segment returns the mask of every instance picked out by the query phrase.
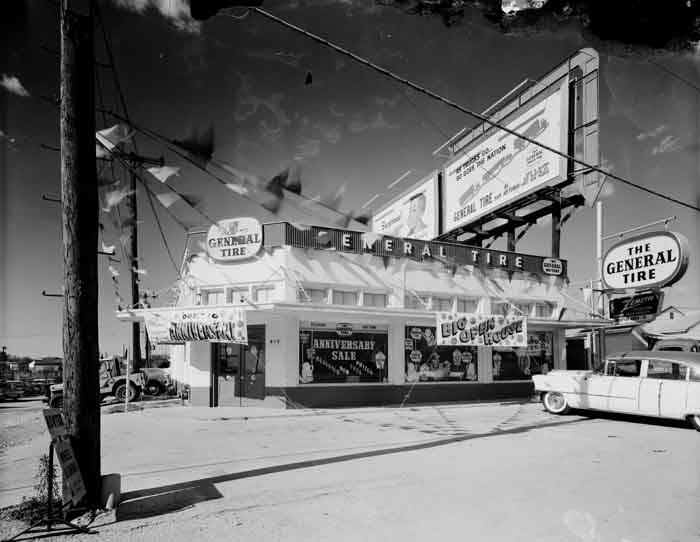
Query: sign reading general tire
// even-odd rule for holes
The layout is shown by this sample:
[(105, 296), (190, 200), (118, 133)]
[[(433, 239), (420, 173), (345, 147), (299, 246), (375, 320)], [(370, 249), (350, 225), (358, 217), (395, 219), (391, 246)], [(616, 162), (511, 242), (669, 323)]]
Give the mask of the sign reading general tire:
[(688, 262), (688, 241), (683, 235), (673, 232), (660, 231), (644, 234), (627, 239), (612, 246), (604, 256), (602, 264), (602, 276), (606, 289), (616, 291), (648, 289), (669, 286), (680, 280), (685, 273)]
[(260, 223), (257, 219), (250, 217), (238, 218), (223, 220), (210, 227), (207, 237), (207, 252), (213, 259), (221, 261), (233, 261), (245, 259), (255, 256), (262, 246), (262, 228)]

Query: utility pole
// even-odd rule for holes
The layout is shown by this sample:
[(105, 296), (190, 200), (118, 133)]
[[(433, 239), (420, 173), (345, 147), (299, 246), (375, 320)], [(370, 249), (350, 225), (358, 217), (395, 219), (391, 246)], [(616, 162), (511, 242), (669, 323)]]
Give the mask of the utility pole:
[[(127, 205), (132, 221), (129, 231), (129, 256), (131, 267), (131, 282), (132, 306), (137, 309), (137, 304), (141, 302), (139, 287), (139, 274), (135, 271), (139, 269), (138, 260), (138, 232), (137, 179), (136, 169), (148, 164), (163, 167), (164, 163), (163, 157), (157, 158), (146, 157), (133, 152), (124, 157), (129, 162), (130, 176), (130, 194), (127, 198)], [(141, 349), (141, 342), (140, 323), (136, 320), (132, 325), (132, 371), (137, 372), (143, 368)], [(150, 361), (149, 344), (146, 340), (146, 359)]]
[(91, 0), (60, 0), (61, 65), (60, 80), (61, 194), (64, 280), (63, 340), (64, 372), (64, 413), (66, 425), (87, 492), (83, 505), (93, 509), (99, 506), (101, 477), (100, 414), (99, 396), (98, 283), (97, 258), (99, 201), (95, 157), (94, 72), (93, 4)]
[[(130, 276), (131, 280), (132, 305), (135, 309), (140, 300), (139, 292), (138, 275), (135, 270), (138, 269), (138, 240), (137, 227), (138, 213), (136, 191), (136, 174), (133, 170), (134, 162), (131, 160), (132, 168), (130, 176), (130, 194), (127, 198), (127, 206), (133, 221), (129, 231), (129, 238), (131, 272)], [(140, 324), (137, 320), (132, 323), (132, 370), (136, 372), (142, 368), (141, 358), (140, 337)]]

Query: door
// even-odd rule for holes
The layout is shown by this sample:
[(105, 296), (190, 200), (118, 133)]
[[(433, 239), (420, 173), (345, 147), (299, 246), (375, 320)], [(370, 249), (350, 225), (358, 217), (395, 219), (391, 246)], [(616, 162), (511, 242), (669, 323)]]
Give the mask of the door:
[(248, 344), (244, 345), (233, 343), (213, 343), (212, 348), (212, 358), (214, 362), (213, 380), (212, 384), (213, 392), (212, 406), (242, 406), (250, 404), (250, 400), (260, 400), (265, 398), (265, 325), (256, 326), (248, 326)]
[(614, 375), (612, 383), (608, 409), (615, 412), (634, 413), (638, 412), (638, 397), (641, 381), (641, 372), (642, 360), (638, 359), (623, 359), (614, 361)]
[(649, 360), (646, 375), (642, 380), (640, 388), (639, 410), (641, 414), (672, 418), (682, 418), (685, 411), (688, 388), (687, 375), (687, 367), (669, 361)]
[(594, 373), (584, 378), (581, 384), (580, 408), (589, 408), (599, 410), (608, 410), (613, 380), (612, 374), (604, 373)]

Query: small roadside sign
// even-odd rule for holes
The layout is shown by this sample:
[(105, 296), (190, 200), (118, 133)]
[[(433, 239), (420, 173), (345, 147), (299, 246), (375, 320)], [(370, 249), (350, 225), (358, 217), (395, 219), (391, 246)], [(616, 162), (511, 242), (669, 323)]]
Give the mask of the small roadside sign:
[(87, 492), (84, 483), (67, 431), (64, 418), (60, 410), (47, 408), (43, 411), (49, 433), (60, 464), (64, 482), (64, 490), (67, 490), (69, 494), (64, 496), (64, 502), (71, 501), (75, 506), (83, 499)]

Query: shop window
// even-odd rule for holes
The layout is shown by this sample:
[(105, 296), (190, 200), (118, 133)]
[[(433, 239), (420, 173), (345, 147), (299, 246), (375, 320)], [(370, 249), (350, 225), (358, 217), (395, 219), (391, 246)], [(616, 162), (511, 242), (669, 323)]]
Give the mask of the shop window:
[(478, 308), (478, 299), (458, 298), (457, 303), (457, 312), (464, 313), (476, 313)]
[(274, 297), (275, 290), (274, 286), (266, 286), (262, 287), (257, 287), (254, 289), (255, 295), (255, 301), (258, 303), (269, 303), (273, 301), (275, 296)]
[(528, 337), (528, 346), (515, 348), (494, 348), (492, 354), (492, 363), (493, 377), (495, 381), (529, 379), (536, 374), (547, 374), (553, 367), (553, 332), (529, 332)]
[(345, 324), (334, 329), (301, 328), (299, 340), (299, 378), (301, 384), (363, 382), (386, 382), (388, 375), (388, 334), (386, 330), (376, 330), (356, 329), (351, 325)]
[(327, 291), (324, 289), (304, 288), (304, 290), (298, 290), (298, 298), (300, 302), (305, 303), (309, 303), (320, 304), (327, 303)]
[(404, 301), (404, 307), (411, 309), (421, 309), (426, 310), (428, 303), (428, 299), (411, 293), (410, 293), (405, 296)]
[(358, 305), (358, 297), (357, 292), (345, 291), (333, 290), (332, 300), (334, 305)]
[(436, 328), (429, 326), (406, 326), (404, 345), (405, 354), (406, 382), (474, 381), (478, 380), (478, 367), (477, 348), (464, 346), (438, 346), (436, 342)]
[(444, 297), (432, 296), (432, 303), (431, 307), (433, 311), (451, 312), (453, 308), (453, 302), (452, 298), (448, 297)]
[(202, 304), (207, 305), (221, 305), (225, 304), (225, 293), (223, 289), (218, 289), (214, 290), (202, 290)]
[(245, 304), (249, 297), (249, 288), (232, 288), (229, 292), (229, 303), (236, 305)]
[(363, 305), (366, 306), (379, 307), (383, 308), (387, 306), (387, 294), (365, 293), (363, 295)]
[(690, 378), (689, 376), (690, 381), (699, 382), (700, 382), (700, 368), (696, 367), (690, 367)]
[(536, 303), (535, 308), (535, 317), (540, 318), (547, 318), (547, 319), (551, 318), (554, 308), (554, 304), (550, 303)]

